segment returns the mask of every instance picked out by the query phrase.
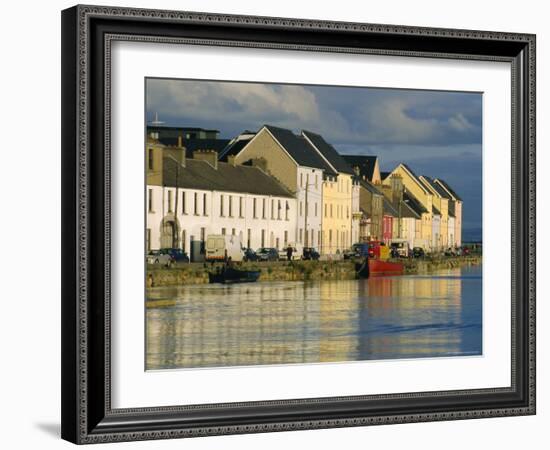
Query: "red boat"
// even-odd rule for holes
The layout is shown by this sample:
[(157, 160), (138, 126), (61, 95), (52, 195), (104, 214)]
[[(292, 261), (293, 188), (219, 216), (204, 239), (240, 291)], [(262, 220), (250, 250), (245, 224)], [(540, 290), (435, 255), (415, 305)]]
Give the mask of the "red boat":
[(403, 274), (404, 268), (404, 264), (400, 263), (385, 261), (378, 259), (369, 259), (369, 267), (370, 275), (373, 276), (401, 275)]
[(402, 275), (404, 270), (404, 266), (402, 263), (394, 262), (390, 262), (385, 259), (389, 257), (389, 249), (383, 242), (377, 241), (369, 241), (369, 267), (370, 275), (374, 276), (395, 275)]

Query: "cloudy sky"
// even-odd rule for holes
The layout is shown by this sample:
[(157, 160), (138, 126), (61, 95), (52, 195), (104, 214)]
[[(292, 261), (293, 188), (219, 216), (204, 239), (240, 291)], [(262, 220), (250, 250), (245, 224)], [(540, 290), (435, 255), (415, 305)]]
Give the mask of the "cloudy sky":
[(448, 182), (464, 200), (464, 229), (481, 228), (482, 95), (478, 93), (322, 86), (180, 80), (148, 79), (146, 84), (147, 120), (151, 120), (156, 112), (166, 125), (211, 128), (219, 129), (221, 138), (232, 138), (244, 130), (257, 130), (265, 123), (298, 131), (305, 129), (319, 133), (342, 154), (365, 154), (378, 156), (383, 171), (390, 171), (400, 162), (405, 162), (419, 174), (442, 178)]

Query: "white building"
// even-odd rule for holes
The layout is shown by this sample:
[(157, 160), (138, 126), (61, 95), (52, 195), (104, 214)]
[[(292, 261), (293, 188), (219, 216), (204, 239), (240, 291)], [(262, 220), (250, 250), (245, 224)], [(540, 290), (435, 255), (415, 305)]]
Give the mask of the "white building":
[(337, 175), (318, 152), (310, 145), (304, 137), (295, 135), (292, 131), (268, 125), (264, 125), (251, 139), (241, 141), (242, 146), (235, 146), (238, 150), (230, 149), (228, 159), (233, 156), (239, 164), (248, 163), (261, 160), (269, 174), (273, 176), (295, 196), (297, 204), (297, 219), (295, 223), (295, 230), (296, 242), (305, 246), (319, 247), (321, 243), (321, 225), (323, 202), (323, 181), (328, 172), (336, 178)]
[(287, 243), (296, 241), (297, 201), (285, 187), (257, 166), (236, 165), (232, 163), (218, 162), (216, 151), (195, 151), (193, 159), (183, 157), (180, 162), (169, 156), (162, 159), (162, 182), (151, 183), (147, 184), (147, 223), (146, 240), (148, 249), (176, 247), (190, 253), (192, 241), (204, 243), (209, 234), (230, 234), (239, 236), (243, 246), (255, 249), (263, 246), (281, 248)]

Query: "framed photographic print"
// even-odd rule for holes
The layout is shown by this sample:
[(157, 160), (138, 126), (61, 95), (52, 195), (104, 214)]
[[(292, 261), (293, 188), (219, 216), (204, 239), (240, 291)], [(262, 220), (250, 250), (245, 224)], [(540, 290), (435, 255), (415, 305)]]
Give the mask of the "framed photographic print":
[(535, 414), (535, 35), (89, 6), (76, 6), (62, 12), (62, 184), (63, 188), (62, 373), (62, 437), (76, 444)]

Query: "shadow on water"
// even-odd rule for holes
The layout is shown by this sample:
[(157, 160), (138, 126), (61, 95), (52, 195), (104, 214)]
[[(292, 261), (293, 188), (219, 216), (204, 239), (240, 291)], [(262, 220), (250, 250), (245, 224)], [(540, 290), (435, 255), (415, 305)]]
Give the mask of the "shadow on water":
[(156, 369), (324, 362), (472, 355), (481, 355), (481, 294), (482, 290), (481, 267), (464, 269), (452, 269), (429, 276), (380, 277), (363, 280), (308, 282), (280, 282), (225, 286), (221, 285), (201, 285), (152, 289), (148, 291), (148, 299), (174, 299), (172, 306), (147, 309), (147, 369)]

